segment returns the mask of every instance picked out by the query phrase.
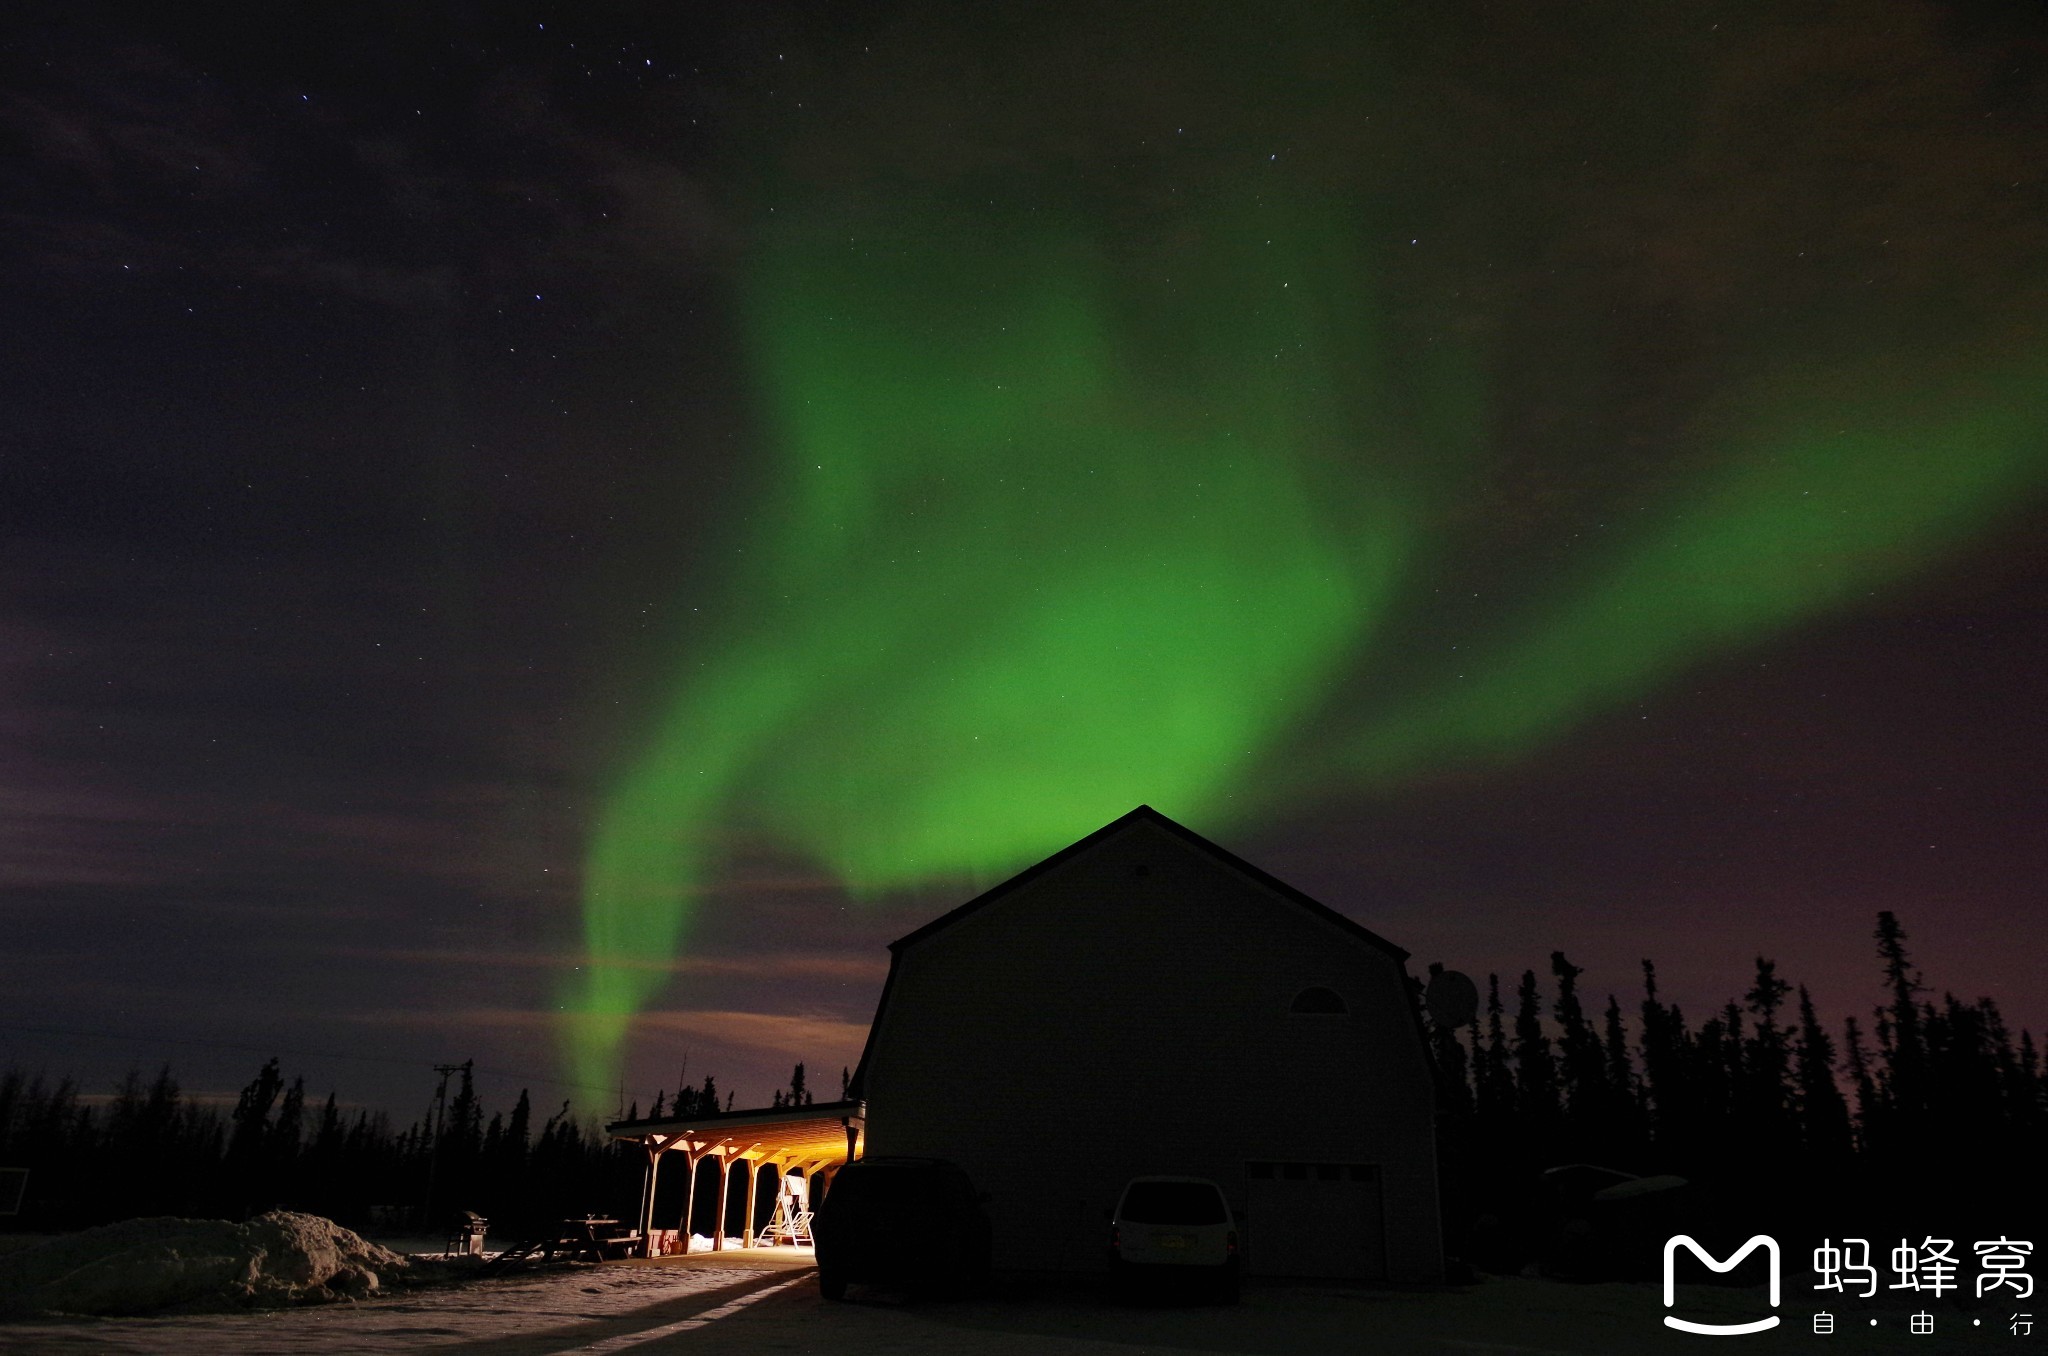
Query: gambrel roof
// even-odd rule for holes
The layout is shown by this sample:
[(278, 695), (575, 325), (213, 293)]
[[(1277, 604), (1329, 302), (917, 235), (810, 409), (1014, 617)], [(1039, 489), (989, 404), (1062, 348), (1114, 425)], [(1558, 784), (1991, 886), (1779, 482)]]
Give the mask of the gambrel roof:
[(1147, 805), (1142, 805), (939, 917), (890, 943), (891, 965), (863, 1053), (848, 1090), (851, 1097), (863, 1098), (864, 1076), (875, 1037), (887, 1008), (902, 953), (1064, 864), (1137, 824), (1148, 824), (1171, 835), (1286, 902), (1300, 908), (1391, 957), (1399, 965), (1404, 965), (1410, 954), (1369, 929), (1189, 829)]

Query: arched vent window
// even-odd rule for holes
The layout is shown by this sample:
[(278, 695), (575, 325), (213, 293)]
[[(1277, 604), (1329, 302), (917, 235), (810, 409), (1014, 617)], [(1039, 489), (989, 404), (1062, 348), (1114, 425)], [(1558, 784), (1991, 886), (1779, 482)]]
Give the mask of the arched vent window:
[(1326, 987), (1311, 987), (1300, 992), (1293, 1000), (1290, 1011), (1299, 1014), (1342, 1014), (1348, 1011), (1344, 1001), (1338, 993)]

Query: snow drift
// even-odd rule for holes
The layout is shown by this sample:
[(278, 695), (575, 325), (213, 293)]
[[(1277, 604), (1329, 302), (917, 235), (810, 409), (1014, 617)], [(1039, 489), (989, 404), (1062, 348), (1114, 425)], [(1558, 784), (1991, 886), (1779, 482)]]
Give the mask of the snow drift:
[(170, 1310), (193, 1311), (242, 1307), (270, 1307), (362, 1297), (376, 1292), (383, 1276), (409, 1268), (408, 1258), (368, 1241), (322, 1217), (275, 1210), (245, 1223), (160, 1217), (134, 1219), (63, 1236), (0, 1256), (0, 1316), (19, 1317), (37, 1314), (132, 1315)]

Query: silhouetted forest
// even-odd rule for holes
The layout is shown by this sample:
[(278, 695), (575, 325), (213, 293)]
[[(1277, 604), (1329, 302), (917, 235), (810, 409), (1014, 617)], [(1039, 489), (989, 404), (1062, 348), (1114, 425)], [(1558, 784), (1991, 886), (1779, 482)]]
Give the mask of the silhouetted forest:
[[(1893, 913), (1880, 912), (1872, 938), (1885, 1001), (1834, 1026), (1818, 1015), (1808, 993), (1761, 955), (1742, 995), (1696, 1021), (1660, 997), (1654, 963), (1643, 961), (1641, 997), (1626, 1005), (1611, 992), (1597, 1011), (1579, 986), (1582, 970), (1554, 951), (1545, 977), (1526, 970), (1509, 990), (1499, 974), (1488, 976), (1479, 1012), (1465, 1028), (1447, 1031), (1424, 1019), (1440, 1075), (1439, 1135), (1449, 1249), (1492, 1270), (1514, 1269), (1533, 1260), (1562, 1272), (1613, 1273), (1607, 1259), (1570, 1256), (1598, 1224), (1601, 1208), (1639, 1211), (1636, 1233), (1660, 1237), (1679, 1226), (1741, 1238), (1758, 1231), (1824, 1234), (2025, 1229), (2038, 1218), (2048, 1190), (2048, 1089), (2032, 1034), (2011, 1031), (1992, 998), (1934, 997), (1909, 957), (1906, 934)], [(1595, 1172), (1544, 1172), (1573, 1164), (1689, 1179), (1688, 1187), (1634, 1201), (1592, 1203), (1591, 1193), (1618, 1180)]]
[[(1935, 997), (1912, 964), (1902, 926), (1890, 912), (1878, 914), (1873, 953), (1885, 1000), (1864, 1017), (1824, 1022), (1807, 993), (1761, 956), (1740, 995), (1696, 1021), (1660, 996), (1654, 964), (1644, 961), (1640, 998), (1588, 1001), (1577, 966), (1555, 951), (1544, 975), (1489, 976), (1478, 1014), (1461, 1029), (1436, 1028), (1418, 1002), (1440, 1075), (1439, 1136), (1448, 1249), (1496, 1271), (1536, 1261), (1562, 1274), (1617, 1274), (1657, 1254), (1641, 1240), (1681, 1229), (1706, 1235), (2004, 1231), (2028, 1228), (2048, 1199), (2048, 1088), (2032, 1033), (2011, 1031), (1992, 998)], [(562, 1107), (538, 1115), (524, 1091), (511, 1109), (485, 1113), (467, 1065), (446, 1070), (422, 1117), (399, 1130), (384, 1113), (342, 1111), (331, 1093), (317, 1106), (269, 1060), (227, 1111), (183, 1096), (168, 1067), (151, 1079), (132, 1073), (109, 1100), (83, 1101), (76, 1083), (11, 1070), (0, 1076), (0, 1166), (32, 1169), (23, 1214), (0, 1223), (26, 1229), (72, 1228), (147, 1213), (239, 1218), (280, 1206), (320, 1213), (355, 1228), (440, 1229), (462, 1208), (488, 1216), (495, 1236), (520, 1236), (581, 1213), (631, 1214), (644, 1165)], [(657, 1095), (648, 1115), (709, 1115), (732, 1106), (711, 1078)], [(1615, 1203), (1591, 1199), (1623, 1174), (1684, 1176), (1689, 1186)], [(800, 1064), (775, 1106), (811, 1101)]]
[[(485, 1215), (497, 1237), (528, 1237), (565, 1218), (589, 1213), (630, 1214), (640, 1188), (643, 1160), (606, 1139), (600, 1124), (576, 1119), (567, 1103), (538, 1116), (525, 1090), (510, 1109), (486, 1112), (475, 1090), (471, 1065), (456, 1066), (434, 1087), (425, 1115), (399, 1130), (384, 1112), (342, 1111), (334, 1095), (309, 1105), (302, 1078), (285, 1081), (277, 1059), (265, 1063), (229, 1110), (185, 1096), (168, 1066), (150, 1080), (132, 1071), (109, 1099), (85, 1100), (75, 1081), (9, 1070), (0, 1075), (0, 1168), (28, 1168), (31, 1175), (20, 1215), (0, 1219), (0, 1226), (31, 1230), (66, 1230), (146, 1214), (241, 1219), (278, 1207), (318, 1213), (355, 1229), (435, 1233), (463, 1209)], [(649, 1114), (700, 1115), (721, 1110), (715, 1077), (659, 1095)], [(800, 1064), (775, 1104), (809, 1098)]]

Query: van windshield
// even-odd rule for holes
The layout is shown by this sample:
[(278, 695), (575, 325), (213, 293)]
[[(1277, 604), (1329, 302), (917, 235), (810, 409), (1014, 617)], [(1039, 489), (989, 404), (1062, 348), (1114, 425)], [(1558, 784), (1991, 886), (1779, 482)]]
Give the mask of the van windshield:
[(1220, 1191), (1212, 1184), (1200, 1182), (1137, 1182), (1129, 1185), (1120, 1214), (1122, 1219), (1136, 1224), (1207, 1225), (1224, 1223), (1227, 1217)]

